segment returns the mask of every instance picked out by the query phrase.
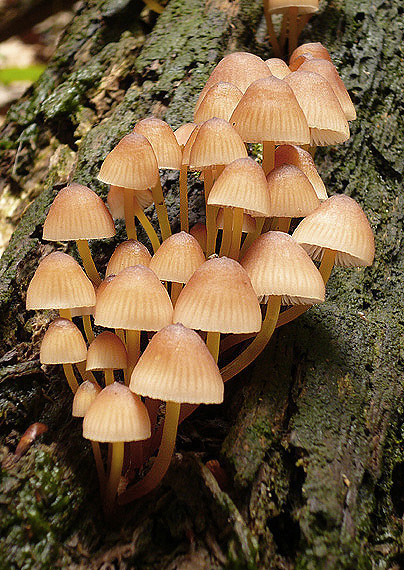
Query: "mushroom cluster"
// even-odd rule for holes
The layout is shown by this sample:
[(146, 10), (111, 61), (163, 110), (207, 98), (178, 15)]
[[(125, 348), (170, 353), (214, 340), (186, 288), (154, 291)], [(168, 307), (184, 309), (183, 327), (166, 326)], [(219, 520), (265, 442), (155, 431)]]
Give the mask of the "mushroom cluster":
[[(84, 269), (70, 256), (57, 250), (41, 260), (27, 291), (26, 309), (58, 309), (59, 317), (51, 323), (42, 341), (40, 356), (42, 364), (61, 364), (73, 395), (73, 416), (83, 418), (83, 436), (91, 441), (106, 515), (112, 513), (118, 501), (124, 504), (153, 490), (165, 475), (174, 450), (178, 423), (200, 404), (222, 403), (225, 382), (247, 367), (264, 349), (276, 327), (291, 321), (314, 304), (324, 302), (326, 284), (334, 265), (354, 267), (371, 265), (374, 257), (374, 238), (364, 212), (354, 200), (342, 194), (329, 197), (312, 158), (314, 145), (339, 144), (349, 137), (348, 121), (356, 118), (352, 102), (326, 50), (309, 43), (292, 54), (293, 68), (265, 61), (250, 53), (231, 53), (217, 64), (201, 93), (195, 108), (194, 121), (173, 132), (169, 125), (156, 117), (142, 119), (104, 159), (98, 178), (110, 186), (107, 206), (90, 188), (74, 183), (60, 190), (49, 210), (43, 229), (43, 239), (58, 242), (75, 239)], [(108, 263), (103, 280), (91, 256), (88, 240), (108, 238), (115, 234), (114, 219), (124, 218), (128, 240), (118, 245)], [(179, 170), (179, 212), (181, 232), (172, 234), (158, 168)], [(206, 225), (201, 221), (189, 230), (187, 171), (198, 171), (203, 179), (206, 210)], [(136, 217), (149, 236), (153, 255), (137, 239)], [(154, 202), (160, 228), (156, 231), (143, 210)], [(232, 361), (226, 357), (227, 348), (253, 338)], [(262, 162), (251, 156), (249, 142), (262, 144)], [(146, 466), (158, 446), (158, 452), (148, 472)], [(163, 429), (159, 419), (165, 413)]]

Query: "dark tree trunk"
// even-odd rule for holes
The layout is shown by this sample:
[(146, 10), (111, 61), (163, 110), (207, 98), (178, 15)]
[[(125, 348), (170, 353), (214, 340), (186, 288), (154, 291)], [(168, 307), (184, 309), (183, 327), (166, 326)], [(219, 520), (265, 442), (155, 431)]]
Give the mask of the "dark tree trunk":
[[(25, 290), (40, 258), (54, 246), (42, 241), (41, 227), (48, 207), (60, 186), (71, 180), (89, 185), (105, 197), (105, 187), (95, 179), (105, 154), (142, 117), (152, 114), (163, 117), (174, 127), (192, 119), (192, 106), (213, 65), (227, 52), (246, 49), (269, 58), (260, 0), (171, 0), (160, 17), (139, 18), (143, 3), (125, 0), (91, 1), (79, 8), (44, 75), (10, 111), (1, 136), (0, 192), (22, 196), (23, 204), (37, 197), (25, 212), (2, 259), (0, 291), (1, 472), (0, 517), (0, 568), (237, 569), (387, 569), (404, 567), (402, 531), (404, 502), (403, 379), (404, 354), (402, 141), (403, 130), (403, 10), (400, 0), (329, 0), (303, 33), (305, 41), (321, 41), (328, 47), (357, 107), (358, 115), (348, 144), (318, 152), (316, 160), (330, 193), (345, 192), (361, 202), (376, 233), (376, 261), (371, 269), (335, 270), (328, 285), (327, 301), (278, 332), (268, 349), (248, 371), (228, 385), (225, 405), (198, 410), (180, 429), (177, 454), (163, 484), (155, 493), (123, 511), (117, 530), (103, 528), (92, 459), (77, 422), (70, 418), (71, 397), (56, 368), (40, 369), (37, 346), (52, 313), (25, 312)], [(23, 431), (36, 420), (46, 423), (50, 430), (14, 465), (9, 457)], [(165, 175), (171, 221), (178, 228), (177, 176)], [(219, 459), (230, 480), (223, 491), (204, 463), (211, 458)], [(98, 265), (102, 268), (117, 241), (93, 244)], [(200, 216), (198, 185), (193, 184), (191, 222)], [(120, 225), (117, 240), (124, 238)]]

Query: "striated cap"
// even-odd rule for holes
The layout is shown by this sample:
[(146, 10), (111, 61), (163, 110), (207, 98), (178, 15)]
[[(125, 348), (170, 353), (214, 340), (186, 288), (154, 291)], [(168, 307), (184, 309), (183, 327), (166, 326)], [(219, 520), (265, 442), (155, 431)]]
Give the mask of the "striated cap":
[(347, 267), (362, 266), (368, 266), (373, 263), (375, 251), (374, 238), (372, 230), (362, 209), (356, 201), (345, 195), (334, 195), (324, 202), (311, 214), (301, 221), (293, 234), (294, 238), (309, 254), (315, 260), (322, 258), (324, 249), (331, 249), (337, 252), (335, 264)]
[(172, 323), (173, 309), (169, 295), (153, 271), (142, 265), (128, 267), (115, 276), (102, 292), (98, 294), (95, 315), (95, 324), (107, 327), (134, 330), (156, 331)]
[(201, 127), (201, 124), (197, 125), (196, 125), (189, 137), (184, 147), (183, 146), (183, 151), (182, 164), (185, 165), (189, 166), (190, 162), (190, 158), (191, 150), (195, 141), (197, 134), (198, 134)]
[(276, 58), (271, 58), (265, 61), (266, 65), (268, 66), (270, 70), (272, 75), (279, 79), (283, 79), (292, 72), (291, 71), (286, 63), (282, 59)]
[(219, 82), (211, 87), (207, 92), (194, 114), (194, 119), (195, 123), (201, 123), (215, 117), (229, 121), (230, 118), (235, 108), (241, 99), (243, 94), (236, 86), (230, 83)]
[(328, 198), (327, 191), (323, 182), (317, 171), (314, 161), (310, 153), (300, 147), (293, 145), (281, 145), (275, 149), (275, 168), (285, 164), (291, 164), (297, 167), (307, 176), (315, 191), (319, 200), (324, 200)]
[(125, 346), (117, 335), (109, 331), (104, 331), (96, 337), (94, 341), (89, 345), (87, 356), (86, 370), (124, 369), (127, 368), (127, 354)]
[(206, 225), (200, 222), (197, 222), (190, 230), (190, 234), (197, 239), (197, 240), (203, 251), (204, 252), (206, 252), (207, 240), (207, 232)]
[(196, 127), (196, 123), (186, 123), (182, 125), (177, 129), (174, 132), (175, 137), (180, 147), (184, 147), (192, 133)]
[(97, 396), (85, 415), (83, 423), (83, 437), (93, 441), (117, 443), (118, 442), (147, 440), (151, 434), (150, 420), (146, 407), (139, 397), (134, 394), (125, 385), (115, 382), (104, 388)]
[(224, 165), (230, 163), (238, 158), (247, 157), (247, 150), (242, 140), (237, 132), (227, 121), (217, 118), (213, 118), (202, 124), (191, 147), (189, 164), (191, 169), (199, 169), (214, 165)]
[(41, 261), (28, 287), (26, 299), (26, 306), (27, 310), (34, 309), (59, 309), (91, 306), (95, 306), (95, 293), (93, 285), (77, 262), (70, 256), (61, 252), (53, 252)]
[(181, 283), (186, 283), (195, 271), (205, 260), (204, 254), (198, 242), (193, 236), (188, 233), (183, 231), (174, 234), (165, 240), (150, 261), (150, 269), (153, 270), (160, 280)]
[[(249, 233), (255, 231), (256, 227), (256, 223), (255, 218), (248, 214), (244, 213), (243, 216), (242, 233)], [(216, 225), (218, 228), (223, 230), (224, 226), (224, 209), (220, 207), (216, 221)]]
[(190, 328), (207, 331), (231, 333), (258, 332), (261, 327), (261, 314), (258, 300), (247, 274), (240, 264), (233, 260), (225, 257), (210, 259), (198, 268), (179, 295), (175, 308), (173, 322), (179, 322)]
[(194, 110), (197, 110), (209, 89), (217, 83), (222, 82), (234, 84), (243, 94), (250, 84), (259, 79), (271, 76), (271, 74), (264, 61), (256, 55), (246, 52), (235, 52), (224, 57), (217, 65), (212, 72), (199, 97)]
[(303, 44), (297, 47), (290, 56), (289, 65), (291, 67), (295, 60), (304, 54), (309, 54), (315, 58), (327, 60), (331, 62), (331, 57), (327, 49), (319, 42), (314, 42), (310, 43)]
[(310, 144), (310, 134), (305, 116), (291, 88), (286, 82), (275, 77), (270, 77), (255, 82), (249, 87), (233, 113), (230, 121), (245, 142), (257, 142), (270, 141), (276, 144), (292, 143), (301, 144)]
[(267, 176), (268, 187), (271, 201), (271, 207), (270, 212), (267, 216), (285, 217), (287, 218), (304, 217), (316, 209), (321, 204), (312, 185), (309, 180), (301, 170), (293, 165), (285, 164), (272, 170)]
[(249, 157), (235, 160), (226, 166), (222, 173), (214, 184), (209, 195), (208, 200), (208, 205), (243, 208), (248, 213), (254, 216), (267, 217), (271, 215), (271, 210), (270, 197), (264, 171), (256, 161)]
[(106, 183), (118, 186), (140, 190), (144, 190), (148, 188), (154, 187), (157, 182), (159, 174), (156, 156), (150, 143), (143, 135), (136, 133), (130, 133), (122, 138), (117, 145), (107, 156), (102, 164), (98, 179)]
[(224, 385), (218, 368), (206, 345), (195, 331), (187, 328), (180, 324), (175, 324), (166, 327), (154, 335), (135, 367), (131, 377), (130, 389), (139, 395), (161, 400), (181, 403), (200, 404), (208, 404), (221, 403), (223, 399)]
[(338, 144), (347, 140), (350, 137), (349, 126), (341, 106), (331, 86), (326, 79), (317, 73), (308, 72), (299, 70), (286, 77), (285, 80), (291, 87), (300, 105), (303, 110), (310, 128), (311, 145), (325, 146), (331, 144)]
[(100, 285), (97, 287), (96, 292), (96, 300), (102, 294), (105, 289), (112, 281), (115, 277), (117, 275), (113, 274), (109, 274), (105, 279), (101, 281)]
[(138, 122), (133, 129), (133, 133), (137, 133), (145, 136), (150, 143), (156, 156), (157, 161), (159, 168), (163, 168), (179, 170), (181, 166), (182, 152), (178, 142), (170, 126), (165, 122), (160, 119), (153, 117), (149, 117)]
[(51, 206), (44, 223), (43, 232), (43, 239), (51, 241), (62, 241), (86, 239), (99, 239), (111, 237), (115, 234), (115, 227), (111, 216), (101, 198), (94, 192), (85, 186), (75, 183), (67, 186), (59, 191)]
[(101, 389), (98, 384), (90, 381), (85, 381), (81, 384), (80, 384), (74, 396), (73, 400), (72, 413), (73, 417), (84, 417), (93, 402), (98, 394), (100, 393)]
[(348, 92), (334, 65), (330, 61), (322, 59), (311, 59), (306, 61), (299, 67), (300, 71), (304, 71), (317, 73), (326, 79), (330, 84), (334, 92), (337, 97), (346, 117), (348, 121), (356, 120), (356, 111)]
[[(108, 193), (107, 200), (108, 206), (112, 216), (115, 219), (125, 219), (124, 204), (124, 196), (125, 188), (111, 185)], [(135, 190), (130, 189), (133, 193), (133, 198), (137, 200), (142, 209), (149, 207), (153, 202), (153, 197), (151, 191), (147, 189), (145, 190)]]
[(117, 274), (124, 269), (131, 266), (140, 265), (149, 266), (151, 258), (151, 255), (146, 247), (141, 243), (132, 239), (121, 243), (117, 246), (108, 263), (106, 270), (106, 277)]
[(325, 286), (321, 274), (303, 248), (290, 236), (284, 232), (272, 231), (259, 236), (250, 247), (241, 262), (242, 265), (247, 272), (250, 278), (255, 291), (258, 296), (276, 295), (282, 297), (282, 304), (311, 304), (323, 302), (325, 297)]
[(286, 11), (289, 8), (298, 8), (298, 13), (303, 14), (311, 14), (317, 12), (319, 9), (319, 0), (264, 0), (264, 3), (268, 12), (271, 13), (278, 13)]
[(81, 362), (86, 360), (87, 350), (86, 344), (82, 335), (78, 327), (69, 320), (64, 318), (57, 318), (49, 326), (43, 338), (40, 349), (40, 362), (43, 364), (63, 364)]

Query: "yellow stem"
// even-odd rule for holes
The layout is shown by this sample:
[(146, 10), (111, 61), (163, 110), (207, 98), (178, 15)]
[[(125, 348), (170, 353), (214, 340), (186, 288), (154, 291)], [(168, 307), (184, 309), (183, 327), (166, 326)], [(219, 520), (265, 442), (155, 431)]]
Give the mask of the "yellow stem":
[(92, 328), (90, 315), (82, 315), (83, 326), (88, 343), (90, 344), (95, 340), (95, 336)]
[(207, 334), (206, 345), (215, 361), (217, 364), (219, 354), (220, 340), (220, 332), (208, 332)]
[(95, 266), (87, 240), (76, 240), (78, 251), (83, 263), (85, 271), (87, 275), (94, 285), (98, 287), (101, 282), (101, 278)]
[(224, 221), (223, 228), (222, 241), (219, 256), (228, 256), (232, 240), (233, 215), (232, 208), (223, 208), (224, 214)]
[(104, 504), (105, 514), (108, 515), (112, 513), (122, 471), (124, 455), (124, 442), (114, 442), (112, 445), (112, 454), (111, 463)]
[(106, 481), (106, 477), (103, 463), (99, 443), (90, 440), (92, 446), (93, 454), (96, 465), (99, 481), (101, 492), (103, 493)]
[(242, 235), (243, 215), (244, 212), (242, 208), (233, 208), (233, 225), (232, 240), (230, 249), (229, 253), (229, 257), (235, 260), (238, 260), (240, 252), (241, 239)]
[(243, 370), (254, 361), (257, 356), (262, 352), (270, 339), (275, 329), (281, 305), (281, 296), (270, 296), (267, 306), (266, 314), (260, 331), (256, 337), (244, 351), (230, 363), (221, 370), (222, 377), (224, 382), (232, 378)]
[(157, 251), (160, 246), (160, 242), (158, 237), (151, 223), (140, 206), (136, 197), (134, 197), (134, 215), (138, 218), (140, 222), (147, 234), (153, 247), (154, 253)]
[(267, 27), (269, 36), (269, 40), (275, 57), (280, 58), (281, 56), (281, 51), (276, 35), (273, 24), (271, 15), (265, 8), (265, 1), (264, 3), (264, 10)]
[(72, 321), (71, 310), (69, 309), (59, 309), (59, 313), (60, 317), (65, 318), (71, 321)]
[(88, 380), (98, 385), (98, 383), (95, 378), (92, 372), (88, 370), (86, 370), (86, 362), (85, 361), (81, 362), (75, 363), (83, 380), (84, 381)]
[(163, 478), (170, 464), (174, 450), (181, 404), (173, 402), (166, 402), (166, 412), (161, 443), (157, 457), (152, 467), (143, 480), (127, 490), (119, 499), (119, 504), (125, 504), (135, 499), (143, 496), (153, 490), (160, 482)]
[(71, 390), (72, 390), (73, 394), (75, 394), (78, 388), (78, 383), (75, 374), (74, 375), (72, 364), (63, 364), (63, 368), (65, 375), (67, 381)]
[(274, 218), (271, 224), (271, 229), (282, 232), (287, 233), (289, 232), (289, 230), (291, 222), (291, 218), (281, 217), (277, 218)]
[(123, 329), (115, 329), (115, 333), (125, 346), (126, 346), (126, 341), (124, 331)]
[(171, 236), (171, 229), (165, 204), (164, 197), (161, 185), (160, 177), (159, 176), (156, 185), (152, 189), (153, 199), (155, 203), (156, 212), (158, 217), (162, 237), (163, 241)]
[(298, 27), (297, 23), (298, 13), (298, 7), (289, 7), (289, 42), (288, 46), (289, 56), (290, 56), (297, 46), (298, 38)]
[(253, 232), (249, 232), (246, 237), (240, 252), (240, 260), (245, 254), (250, 246), (255, 240), (260, 235), (263, 228), (264, 224), (266, 218), (255, 218), (256, 222), (256, 228)]
[(131, 375), (134, 368), (138, 360), (140, 353), (140, 331), (131, 330), (127, 330), (126, 334), (128, 358), (127, 381), (129, 385)]
[(114, 383), (114, 371), (111, 369), (106, 369), (104, 370), (105, 386), (107, 386)]
[(126, 231), (128, 239), (137, 239), (137, 233), (135, 225), (134, 200), (135, 191), (131, 189), (124, 188), (124, 205), (125, 221)]
[(207, 258), (215, 252), (216, 237), (217, 231), (216, 224), (216, 220), (217, 212), (218, 208), (214, 206), (208, 206), (207, 202), (211, 189), (213, 185), (213, 172), (212, 167), (208, 167), (204, 169), (204, 185), (205, 193), (206, 215), (207, 239), (207, 243), (206, 254)]
[(263, 154), (262, 167), (266, 177), (269, 172), (273, 170), (274, 166), (275, 156), (275, 145), (273, 142), (265, 141), (263, 143)]
[(182, 290), (183, 286), (183, 284), (182, 283), (172, 282), (171, 287), (171, 300), (174, 307), (176, 303), (178, 298)]
[(181, 231), (189, 232), (188, 207), (188, 202), (187, 179), (187, 165), (182, 165), (180, 169), (179, 180), (180, 207), (180, 217)]

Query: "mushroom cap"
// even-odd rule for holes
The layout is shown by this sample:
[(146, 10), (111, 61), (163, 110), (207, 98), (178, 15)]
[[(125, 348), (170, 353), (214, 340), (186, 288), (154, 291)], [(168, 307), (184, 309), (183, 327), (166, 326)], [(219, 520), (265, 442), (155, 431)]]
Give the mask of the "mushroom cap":
[(190, 164), (190, 159), (191, 151), (197, 135), (198, 134), (201, 127), (201, 124), (197, 125), (196, 125), (190, 134), (185, 145), (184, 145), (183, 149), (182, 164), (185, 165), (189, 166)]
[(290, 164), (283, 164), (269, 172), (267, 179), (271, 203), (270, 212), (267, 216), (286, 217), (286, 218), (303, 217), (315, 210), (321, 204), (312, 185), (309, 180), (301, 170), (295, 166)]
[(43, 338), (40, 349), (40, 362), (43, 364), (63, 364), (81, 362), (86, 360), (87, 352), (87, 347), (83, 337), (77, 326), (69, 320), (64, 318), (56, 318), (49, 326)]
[(289, 68), (291, 72), (297, 71), (304, 62), (313, 60), (315, 57), (309, 53), (304, 53), (295, 58), (291, 64), (290, 62)]
[(289, 8), (298, 8), (298, 13), (303, 14), (309, 14), (317, 12), (319, 9), (319, 0), (263, 0), (266, 6), (269, 13), (277, 13), (286, 11)]
[(249, 157), (238, 159), (227, 165), (212, 187), (207, 201), (208, 205), (242, 208), (248, 213), (254, 216), (267, 217), (271, 215), (271, 211), (270, 196), (268, 191), (268, 187), (263, 169), (254, 159)]
[(114, 149), (108, 154), (103, 163), (99, 172), (98, 179), (106, 183), (126, 188), (130, 188), (138, 190), (144, 190), (148, 188), (154, 187), (157, 182), (159, 174), (156, 156), (150, 143), (143, 135), (136, 133), (130, 133), (122, 138)]
[(335, 250), (337, 254), (334, 263), (345, 267), (368, 266), (373, 263), (375, 251), (374, 238), (372, 230), (362, 209), (356, 201), (345, 195), (336, 195), (329, 198), (318, 207), (315, 211), (300, 222), (293, 234), (294, 239), (304, 248), (313, 259), (318, 260), (322, 258), (325, 249)]
[(244, 94), (249, 85), (258, 79), (269, 77), (271, 74), (268, 67), (262, 59), (255, 55), (247, 52), (234, 52), (224, 57), (216, 66), (211, 73), (209, 78), (201, 92), (195, 107), (195, 111), (197, 111), (208, 90), (217, 83), (222, 82), (230, 83), (234, 85)]
[(276, 58), (270, 58), (265, 61), (266, 65), (270, 68), (271, 74), (279, 79), (283, 79), (292, 72), (291, 71), (286, 63), (282, 59)]
[[(255, 231), (256, 227), (256, 223), (255, 218), (248, 214), (244, 213), (243, 216), (242, 233), (249, 233)], [(217, 216), (216, 223), (216, 227), (223, 230), (224, 226), (224, 209), (220, 208)]]
[(330, 144), (338, 144), (347, 140), (350, 137), (349, 126), (342, 108), (329, 82), (322, 76), (317, 73), (308, 72), (299, 70), (288, 75), (285, 80), (291, 87), (300, 105), (303, 110), (310, 128), (311, 144), (313, 145), (324, 146)]
[(95, 338), (91, 343), (88, 349), (87, 355), (86, 370), (127, 369), (127, 354), (125, 346), (117, 335), (109, 331), (104, 331)]
[(197, 125), (194, 123), (190, 122), (182, 125), (177, 129), (174, 132), (175, 137), (177, 141), (180, 146), (181, 147), (185, 146), (189, 138), (196, 127)]
[(163, 168), (179, 170), (181, 166), (182, 156), (182, 151), (171, 127), (165, 122), (155, 117), (148, 117), (138, 122), (135, 126), (132, 132), (145, 136), (150, 143), (155, 153), (159, 168)]
[(84, 417), (93, 402), (98, 394), (100, 393), (101, 389), (98, 384), (90, 381), (85, 381), (81, 384), (80, 384), (74, 396), (73, 400), (72, 413), (73, 417)]
[(218, 368), (206, 345), (195, 331), (187, 328), (180, 324), (174, 324), (166, 327), (154, 335), (135, 367), (131, 376), (130, 389), (139, 395), (161, 400), (181, 403), (202, 404), (222, 403), (223, 399), (224, 385)]
[(70, 256), (61, 252), (54, 252), (42, 259), (28, 287), (26, 299), (26, 306), (27, 310), (34, 309), (59, 309), (81, 307), (91, 307), (95, 305), (95, 291), (93, 285), (77, 262)]
[(206, 252), (207, 240), (207, 230), (206, 225), (200, 222), (197, 222), (190, 230), (190, 234), (197, 239), (197, 240), (203, 251), (204, 252)]
[(173, 310), (170, 298), (165, 288), (152, 270), (142, 265), (137, 265), (125, 269), (118, 274), (113, 279), (97, 297), (95, 316), (95, 324), (107, 327), (135, 330), (157, 331), (171, 323)]
[[(43, 239), (51, 241), (62, 241), (86, 239), (98, 239), (112, 237), (115, 233), (115, 228), (113, 220), (104, 203), (100, 197), (88, 187), (79, 184), (73, 183), (60, 190), (54, 200), (46, 217), (43, 228)], [(91, 216), (87, 215), (91, 211)]]
[(124, 190), (133, 192), (133, 198), (137, 200), (142, 209), (149, 207), (153, 202), (153, 196), (150, 190), (138, 190), (128, 189), (123, 187), (111, 185), (107, 197), (107, 201), (111, 214), (114, 219), (125, 219), (124, 204)]
[(325, 285), (320, 273), (304, 249), (290, 236), (284, 232), (272, 231), (264, 234), (257, 238), (247, 251), (241, 262), (249, 276), (257, 296), (276, 295), (282, 297), (282, 304), (311, 304), (323, 302), (325, 297)]
[(115, 381), (114, 383), (104, 388), (97, 396), (89, 408), (84, 418), (83, 425), (83, 437), (94, 441), (115, 443), (120, 442), (145, 440), (149, 438), (151, 434), (151, 429), (149, 416), (146, 408), (139, 397), (131, 392), (128, 387)]
[(202, 123), (212, 118), (217, 117), (229, 121), (230, 118), (235, 108), (241, 99), (243, 94), (236, 86), (230, 83), (220, 82), (212, 86), (207, 92), (194, 114), (194, 119), (195, 123)]
[(227, 333), (233, 333), (256, 332), (260, 330), (262, 321), (259, 303), (247, 274), (240, 264), (233, 260), (225, 257), (209, 259), (197, 269), (180, 294), (175, 307), (173, 322), (179, 322), (187, 327), (199, 330)]
[(292, 145), (281, 145), (275, 149), (275, 168), (285, 164), (291, 164), (297, 167), (307, 176), (315, 191), (319, 200), (326, 200), (328, 197), (327, 191), (323, 182), (317, 171), (314, 161), (310, 153), (298, 146)]
[(152, 257), (147, 248), (143, 244), (136, 240), (130, 239), (118, 245), (112, 255), (108, 263), (106, 270), (106, 277), (112, 275), (116, 275), (126, 268), (131, 266), (140, 265), (149, 266)]
[(230, 163), (238, 158), (247, 157), (247, 150), (242, 140), (237, 132), (227, 121), (217, 118), (212, 118), (201, 125), (199, 130), (191, 147), (189, 163), (191, 168), (195, 169), (199, 169), (214, 165), (224, 165)]
[(151, 259), (149, 267), (153, 270), (160, 280), (181, 283), (186, 283), (195, 271), (205, 260), (204, 254), (198, 242), (193, 236), (188, 233), (183, 231), (174, 234), (165, 240)]
[(230, 120), (244, 141), (253, 143), (266, 141), (270, 141), (276, 144), (292, 143), (299, 144), (308, 144), (310, 140), (310, 134), (305, 116), (291, 88), (285, 81), (272, 76), (267, 78), (256, 81), (248, 88), (240, 102), (234, 111)]
[(325, 59), (332, 62), (331, 57), (327, 49), (319, 42), (309, 42), (311, 43), (302, 44), (296, 47), (296, 48), (291, 54), (289, 62), (289, 67), (299, 57), (304, 54), (311, 54), (314, 58)]

